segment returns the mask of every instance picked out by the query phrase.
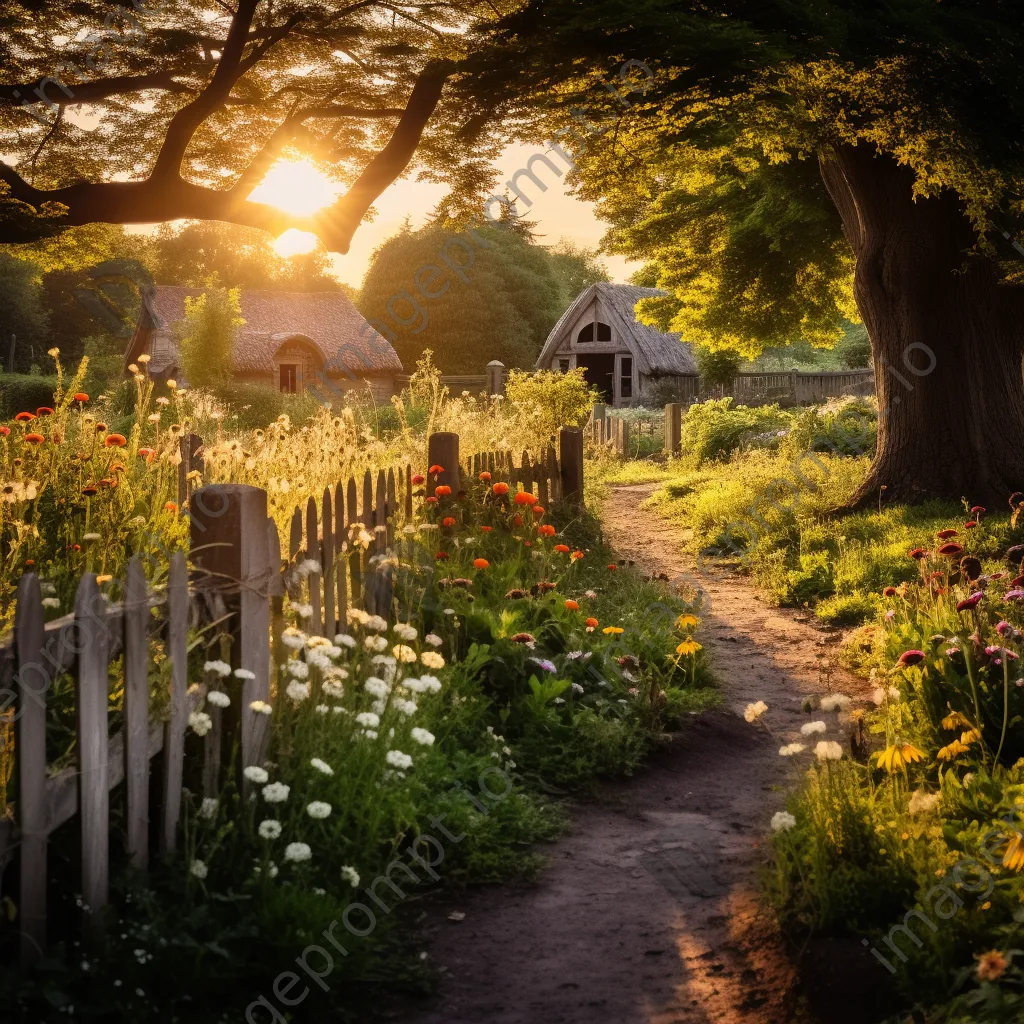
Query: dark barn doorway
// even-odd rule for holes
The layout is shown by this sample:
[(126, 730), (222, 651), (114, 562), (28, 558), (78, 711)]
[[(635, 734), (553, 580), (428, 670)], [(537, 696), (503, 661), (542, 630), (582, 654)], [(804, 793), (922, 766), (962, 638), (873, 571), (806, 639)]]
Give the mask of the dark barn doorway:
[(584, 367), (584, 375), (586, 382), (601, 391), (602, 401), (609, 404), (613, 403), (613, 380), (615, 365), (615, 354), (589, 354), (577, 356), (577, 365)]

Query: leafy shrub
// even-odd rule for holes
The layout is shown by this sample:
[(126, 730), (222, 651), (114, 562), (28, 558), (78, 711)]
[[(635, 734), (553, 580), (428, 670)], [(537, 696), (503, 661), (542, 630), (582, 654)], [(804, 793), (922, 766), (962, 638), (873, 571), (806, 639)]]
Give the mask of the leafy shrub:
[(53, 405), (56, 377), (15, 373), (0, 373), (0, 418), (9, 419), (21, 411), (34, 411), (41, 406), (49, 406)]
[(785, 429), (791, 421), (791, 415), (775, 405), (758, 407), (732, 406), (733, 399), (728, 397), (694, 404), (689, 407), (682, 421), (682, 451), (695, 457), (698, 465), (710, 461), (724, 461), (741, 449), (748, 438)]
[(185, 319), (173, 326), (178, 339), (181, 366), (191, 387), (217, 386), (229, 379), (232, 368), (232, 351), (236, 330), (244, 321), (241, 315), (240, 294), (239, 289), (226, 289), (213, 287), (196, 298), (185, 297)]
[(877, 409), (874, 400), (856, 397), (848, 397), (817, 407), (811, 407), (795, 414), (786, 443), (786, 450), (794, 456), (804, 452), (826, 452), (837, 455), (873, 455), (877, 444)]
[(562, 426), (579, 426), (585, 421), (599, 396), (598, 392), (586, 382), (583, 367), (565, 372), (549, 370), (539, 370), (531, 373), (515, 370), (510, 371), (506, 384), (505, 392), (507, 401), (526, 408), (535, 410), (543, 430), (553, 436)]

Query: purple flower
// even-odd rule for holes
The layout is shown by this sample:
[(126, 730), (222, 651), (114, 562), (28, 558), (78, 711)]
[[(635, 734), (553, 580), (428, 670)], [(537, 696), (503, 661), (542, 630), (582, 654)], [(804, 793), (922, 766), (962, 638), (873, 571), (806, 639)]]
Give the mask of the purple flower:
[(894, 619), (896, 614), (894, 610), (887, 610), (884, 616), (885, 620), (890, 622)]
[(1000, 636), (1005, 638), (1013, 633), (1013, 627), (1007, 621), (1002, 620), (995, 627), (996, 631)]
[(544, 659), (531, 658), (530, 660), (546, 671), (554, 674), (557, 670), (556, 666), (550, 660)]
[(1005, 601), (1019, 601), (1024, 600), (1024, 589), (1017, 588), (1007, 592), (1002, 599)]
[(926, 659), (926, 655), (924, 651), (912, 649), (904, 652), (898, 660), (899, 664), (905, 667), (913, 666), (921, 663)]
[(982, 591), (977, 591), (958, 603), (956, 607), (957, 611), (973, 610), (981, 600), (984, 595)]

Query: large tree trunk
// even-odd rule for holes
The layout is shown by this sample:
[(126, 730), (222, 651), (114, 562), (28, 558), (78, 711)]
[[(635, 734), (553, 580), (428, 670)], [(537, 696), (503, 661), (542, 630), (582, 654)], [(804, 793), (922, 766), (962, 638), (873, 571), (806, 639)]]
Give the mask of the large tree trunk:
[(856, 257), (855, 296), (871, 340), (880, 417), (877, 457), (853, 504), (895, 500), (911, 502), (934, 496), (983, 503), (1002, 502), (1013, 490), (1024, 490), (1024, 290), (999, 283), (995, 265), (977, 250), (977, 237), (955, 193), (913, 201), (913, 172), (866, 145), (841, 147), (821, 161), (822, 176), (840, 214)]

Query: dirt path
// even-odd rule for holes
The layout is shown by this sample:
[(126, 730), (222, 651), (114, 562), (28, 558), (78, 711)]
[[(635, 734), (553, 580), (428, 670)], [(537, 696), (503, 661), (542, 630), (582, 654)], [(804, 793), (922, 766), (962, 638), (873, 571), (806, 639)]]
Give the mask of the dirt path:
[[(407, 1019), (423, 1024), (699, 1024), (787, 1024), (807, 1019), (794, 992), (793, 970), (770, 916), (757, 902), (755, 871), (763, 862), (769, 821), (799, 769), (776, 751), (808, 719), (800, 712), (804, 695), (823, 692), (818, 657), (838, 641), (789, 612), (770, 609), (752, 597), (748, 583), (728, 574), (696, 576), (711, 602), (701, 633), (720, 679), (728, 710), (699, 717), (633, 779), (604, 786), (599, 800), (574, 808), (572, 834), (552, 847), (549, 867), (537, 885), (483, 890), (429, 913), (432, 959), (447, 970), (435, 1007)], [(678, 531), (638, 506), (654, 489), (652, 485), (615, 488), (605, 511), (606, 530), (624, 557), (634, 559), (645, 571), (679, 577), (693, 571), (679, 549)], [(744, 706), (764, 699), (772, 734), (741, 719)], [(858, 684), (839, 672), (832, 686), (848, 693)], [(464, 921), (448, 921), (452, 909), (465, 913)]]

